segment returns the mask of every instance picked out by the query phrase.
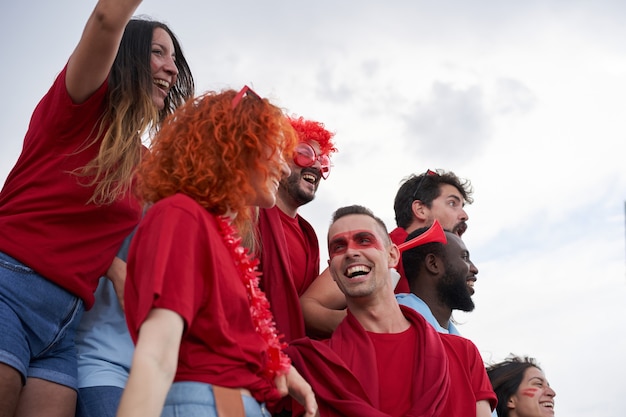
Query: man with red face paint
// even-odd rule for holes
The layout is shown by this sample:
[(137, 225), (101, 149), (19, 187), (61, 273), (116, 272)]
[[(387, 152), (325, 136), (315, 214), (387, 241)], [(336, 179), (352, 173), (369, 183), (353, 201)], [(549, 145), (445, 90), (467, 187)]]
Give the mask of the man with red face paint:
[[(305, 338), (292, 342), (287, 351), (297, 369), (313, 387), (321, 416), (340, 416), (398, 417), (403, 416), (488, 416), (489, 412), (479, 414), (478, 401), (484, 401), (495, 405), (495, 397), (476, 348), (469, 340), (453, 335), (440, 335), (414, 310), (399, 305), (395, 298), (389, 269), (396, 266), (400, 258), (399, 248), (390, 240), (384, 223), (369, 210), (360, 206), (350, 206), (336, 210), (328, 234), (329, 272), (346, 299), (348, 313), (329, 340), (318, 341)], [(445, 241), (445, 236), (437, 222), (438, 233), (425, 234), (423, 240)], [(476, 397), (472, 386), (475, 381), (484, 389), (480, 398)]]
[(270, 303), (278, 331), (283, 335), (286, 342), (305, 336), (305, 328), (299, 298), (319, 274), (319, 245), (316, 233), (311, 225), (298, 214), (298, 208), (313, 200), (321, 180), (328, 178), (331, 166), (329, 155), (337, 150), (332, 141), (334, 134), (325, 129), (324, 124), (301, 118), (290, 118), (290, 123), (297, 133), (300, 141), (296, 147), (293, 159), (287, 161), (292, 173), (286, 178), (282, 179), (278, 190), (276, 206), (269, 209), (260, 209), (258, 227), (261, 243), (259, 258), (261, 262), (259, 269), (263, 272), (260, 282), (261, 287), (265, 292)]
[[(457, 177), (452, 171), (429, 170), (420, 175), (411, 175), (402, 183), (395, 197), (394, 206), (397, 228), (390, 232), (391, 241), (399, 245), (405, 241), (409, 233), (421, 228), (430, 226), (436, 218), (444, 229), (451, 231), (460, 237), (466, 231), (468, 216), (464, 209), (465, 203), (470, 204), (474, 201), (471, 196), (473, 192), (470, 181)], [(345, 316), (346, 301), (344, 296), (333, 283), (329, 273), (325, 270), (300, 299), (308, 333), (320, 337), (328, 337)], [(400, 263), (396, 268), (400, 276), (395, 293), (409, 293), (409, 286)]]

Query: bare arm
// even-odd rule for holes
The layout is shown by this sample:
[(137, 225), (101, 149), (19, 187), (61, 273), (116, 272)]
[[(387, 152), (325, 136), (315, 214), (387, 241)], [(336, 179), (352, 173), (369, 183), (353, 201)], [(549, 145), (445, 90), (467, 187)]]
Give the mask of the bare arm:
[(113, 285), (119, 302), (123, 311), (124, 309), (124, 288), (126, 277), (126, 262), (116, 256), (113, 261), (106, 274), (107, 278), (111, 281)]
[(132, 362), (130, 375), (117, 412), (117, 417), (137, 416), (150, 417), (160, 417), (166, 396), (174, 378), (177, 366), (178, 355), (184, 324), (182, 317), (170, 310), (156, 308), (150, 311), (147, 318), (141, 326), (137, 343)]
[(481, 400), (476, 403), (476, 411), (477, 409), (476, 416), (479, 417), (491, 417), (492, 414), (490, 405), (488, 401), (486, 400)]
[(345, 297), (332, 278), (330, 272), (327, 267), (313, 282), (306, 291), (300, 298), (301, 305), (308, 335), (315, 337), (329, 337), (346, 315), (346, 304)]
[(109, 73), (115, 59), (124, 30), (126, 25), (141, 2), (141, 0), (99, 0), (88, 20), (80, 40), (68, 62), (66, 81), (66, 87), (69, 95), (75, 103), (82, 103), (102, 85)]

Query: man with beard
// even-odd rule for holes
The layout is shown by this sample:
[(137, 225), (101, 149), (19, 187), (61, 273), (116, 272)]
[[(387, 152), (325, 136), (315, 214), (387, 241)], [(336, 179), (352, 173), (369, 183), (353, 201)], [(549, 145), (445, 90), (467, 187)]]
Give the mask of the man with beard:
[[(402, 261), (411, 292), (407, 294), (396, 294), (399, 303), (412, 308), (418, 312), (439, 332), (459, 335), (458, 331), (451, 320), (452, 310), (459, 310), (467, 312), (473, 311), (475, 306), (471, 297), (474, 293), (474, 286), (478, 270), (472, 262), (468, 251), (463, 241), (455, 234), (451, 232), (445, 232), (447, 243), (433, 242), (413, 247), (402, 252)], [(421, 228), (408, 235), (407, 243), (421, 235), (429, 229)]]
[(298, 135), (300, 142), (297, 146), (292, 160), (288, 161), (291, 172), (290, 176), (281, 181), (278, 192), (276, 206), (270, 209), (260, 209), (258, 226), (261, 246), (259, 257), (261, 263), (259, 268), (262, 273), (260, 284), (267, 296), (276, 322), (277, 330), (283, 335), (286, 342), (305, 336), (305, 328), (299, 298), (319, 274), (320, 256), (318, 239), (313, 227), (298, 214), (298, 208), (313, 200), (321, 180), (328, 177), (331, 167), (330, 154), (337, 150), (331, 140), (334, 134), (325, 129), (324, 124), (301, 118), (290, 118), (290, 122)]
[[(390, 232), (390, 239), (398, 245), (404, 242), (409, 234), (418, 229), (432, 225), (436, 218), (444, 229), (451, 231), (460, 237), (466, 231), (468, 218), (464, 206), (473, 202), (472, 195), (473, 191), (470, 181), (462, 179), (450, 171), (428, 169), (424, 174), (408, 176), (398, 190), (394, 202), (394, 209), (397, 228)], [(328, 270), (325, 270), (300, 299), (308, 333), (320, 337), (328, 337), (345, 316), (346, 299), (333, 282)], [(395, 289), (395, 293), (409, 293), (410, 289), (401, 264), (396, 267), (400, 277)]]
[[(410, 245), (412, 241), (420, 239), (425, 233), (429, 232), (429, 228), (420, 228), (409, 234), (406, 240), (405, 247), (401, 255), (404, 272), (410, 287), (410, 294), (396, 294), (396, 298), (400, 304), (411, 308), (423, 316), (428, 323), (434, 327), (439, 333), (461, 335), (451, 319), (453, 309), (468, 312), (474, 311), (475, 305), (471, 297), (475, 293), (474, 284), (477, 279), (478, 270), (470, 258), (470, 254), (464, 243), (456, 233), (445, 231), (447, 243), (431, 242), (420, 245)], [(493, 409), (491, 417), (497, 417), (497, 413)]]

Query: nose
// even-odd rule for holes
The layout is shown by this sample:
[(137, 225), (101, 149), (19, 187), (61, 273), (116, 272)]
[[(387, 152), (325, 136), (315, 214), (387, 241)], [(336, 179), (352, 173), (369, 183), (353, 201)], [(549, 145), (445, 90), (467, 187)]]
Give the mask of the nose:
[[(328, 178), (330, 171), (330, 165), (327, 161), (323, 161), (321, 156), (317, 156), (312, 166), (312, 167), (316, 169), (320, 172), (321, 178), (325, 180)], [(329, 165), (325, 166), (325, 163)]]
[(321, 165), (320, 158), (316, 155), (314, 162), (312, 166), (313, 167), (321, 171)]
[(469, 269), (472, 274), (473, 272), (473, 275), (477, 275), (479, 271), (478, 272), (478, 268), (475, 265), (470, 259), (469, 261), (470, 269)]
[(461, 213), (460, 220), (464, 221), (468, 221), (469, 219), (469, 215), (468, 217), (467, 213), (463, 207), (461, 210)]
[(179, 72), (174, 57), (169, 57), (166, 61), (164, 66), (164, 70), (173, 76), (177, 76)]
[(547, 395), (551, 397), (555, 397), (556, 396), (556, 392), (549, 386), (548, 386), (546, 391), (546, 395)]
[(351, 245), (349, 245), (346, 247), (345, 256), (348, 258), (357, 258), (361, 255), (360, 254), (359, 250), (355, 248)]

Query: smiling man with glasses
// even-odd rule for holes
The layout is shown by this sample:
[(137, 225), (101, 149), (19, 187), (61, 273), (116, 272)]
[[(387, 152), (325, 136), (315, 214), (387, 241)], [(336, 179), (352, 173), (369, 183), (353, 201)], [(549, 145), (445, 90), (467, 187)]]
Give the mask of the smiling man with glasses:
[(314, 199), (320, 183), (328, 178), (331, 168), (330, 155), (337, 150), (332, 141), (334, 134), (325, 129), (323, 124), (300, 117), (289, 120), (298, 135), (300, 142), (296, 147), (292, 159), (287, 161), (292, 173), (282, 180), (279, 187), (276, 206), (270, 209), (261, 209), (259, 216), (259, 232), (261, 243), (260, 257), (261, 262), (260, 270), (264, 272), (261, 278), (261, 285), (270, 302), (279, 333), (283, 334), (286, 342), (305, 336), (304, 321), (300, 306), (299, 297), (319, 274), (320, 256), (318, 238), (312, 226), (298, 214), (299, 207), (308, 203)]

